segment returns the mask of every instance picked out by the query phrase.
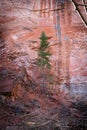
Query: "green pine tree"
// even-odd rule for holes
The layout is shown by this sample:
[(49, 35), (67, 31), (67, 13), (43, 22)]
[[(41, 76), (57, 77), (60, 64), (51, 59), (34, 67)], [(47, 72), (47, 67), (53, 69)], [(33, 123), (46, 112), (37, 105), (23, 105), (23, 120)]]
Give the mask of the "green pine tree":
[(43, 88), (44, 88), (46, 84), (45, 85), (45, 80), (46, 78), (45, 79), (46, 75), (45, 77), (46, 72), (45, 74), (46, 70), (50, 70), (51, 68), (50, 60), (49, 59), (51, 55), (49, 51), (49, 44), (51, 43), (48, 42), (48, 38), (44, 32), (42, 32), (40, 37), (41, 43), (40, 41), (40, 46), (38, 50), (38, 52), (37, 65), (41, 68), (42, 74), (42, 84)]

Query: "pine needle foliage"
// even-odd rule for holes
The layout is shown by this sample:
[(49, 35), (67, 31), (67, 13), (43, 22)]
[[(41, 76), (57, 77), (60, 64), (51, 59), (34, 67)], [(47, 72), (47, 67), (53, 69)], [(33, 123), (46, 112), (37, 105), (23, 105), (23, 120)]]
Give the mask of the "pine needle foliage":
[(40, 67), (45, 68), (50, 68), (51, 66), (49, 58), (51, 55), (49, 51), (49, 45), (48, 38), (44, 32), (42, 32), (41, 35), (40, 40), (41, 40), (39, 49), (38, 50), (38, 56), (37, 63)]
[(46, 75), (47, 77), (46, 71), (51, 69), (50, 59), (51, 53), (49, 51), (49, 46), (50, 42), (49, 44), (48, 39), (49, 39), (44, 32), (42, 32), (40, 38), (41, 42), (40, 40), (40, 46), (38, 50), (38, 53), (37, 64), (40, 68), (42, 72), (42, 77), (41, 75), (42, 79), (42, 86), (45, 87), (46, 83), (45, 85)]

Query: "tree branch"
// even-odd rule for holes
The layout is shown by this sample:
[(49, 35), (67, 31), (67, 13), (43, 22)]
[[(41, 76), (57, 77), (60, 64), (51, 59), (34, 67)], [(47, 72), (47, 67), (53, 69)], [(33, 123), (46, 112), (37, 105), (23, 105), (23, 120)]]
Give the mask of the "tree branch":
[(86, 6), (87, 8), (87, 4), (82, 4), (78, 3), (77, 6)]
[(29, 10), (34, 12), (45, 11), (43, 12), (48, 11), (46, 12), (53, 11), (57, 11), (62, 9), (58, 8), (54, 9), (45, 8), (44, 9), (34, 10)]
[(85, 1), (86, 0), (83, 0), (83, 4), (84, 2), (86, 13), (87, 11), (87, 5)]
[(82, 15), (81, 11), (78, 6), (78, 3), (74, 0), (71, 1), (75, 4), (73, 5), (75, 5), (76, 9), (78, 12), (81, 18), (87, 27), (87, 22), (83, 15)]

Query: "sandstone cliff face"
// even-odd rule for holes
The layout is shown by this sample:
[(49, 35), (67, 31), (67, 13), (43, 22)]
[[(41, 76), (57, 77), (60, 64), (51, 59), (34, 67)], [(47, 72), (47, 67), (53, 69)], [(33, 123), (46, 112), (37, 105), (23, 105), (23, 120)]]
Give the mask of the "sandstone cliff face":
[[(52, 55), (50, 58), (52, 66), (52, 70), (51, 70), (53, 75), (57, 76), (57, 78), (61, 80), (61, 84), (59, 87), (62, 91), (69, 92), (77, 97), (77, 92), (81, 97), (81, 95), (86, 94), (87, 86), (87, 54), (87, 31), (83, 24), (80, 20), (81, 26), (77, 25), (79, 24), (73, 24), (74, 17), (72, 13), (73, 9), (73, 6), (71, 11), (67, 7), (71, 5), (70, 1), (69, 3), (66, 2), (62, 4), (66, 4), (65, 5), (63, 10), (61, 10), (61, 6), (59, 4), (59, 11), (55, 13), (55, 11), (53, 11), (53, 7), (52, 3), (49, 7), (49, 3), (41, 3), (42, 7), (40, 7), (40, 5), (39, 1), (34, 2), (30, 1), (27, 3), (21, 1), (21, 2), (16, 1), (16, 2), (7, 1), (3, 1), (1, 0), (0, 3), (0, 13), (1, 11), (0, 18), (0, 68), (6, 69), (15, 70), (16, 70), (18, 73), (20, 69), (25, 68), (26, 71), (28, 75), (29, 76), (39, 83), (38, 74), (38, 69), (33, 63), (37, 57), (37, 50), (39, 46), (40, 42), (39, 36), (40, 37), (42, 30), (46, 33), (48, 37), (52, 37), (49, 39), (50, 45), (50, 53), (51, 51)], [(2, 88), (4, 84), (0, 84), (0, 88)], [(44, 11), (44, 10), (46, 6), (47, 10)], [(55, 89), (59, 86), (57, 85), (56, 85)], [(10, 83), (7, 83), (10, 87)], [(5, 83), (8, 79), (6, 78)], [(79, 20), (79, 16), (77, 16), (78, 18)]]

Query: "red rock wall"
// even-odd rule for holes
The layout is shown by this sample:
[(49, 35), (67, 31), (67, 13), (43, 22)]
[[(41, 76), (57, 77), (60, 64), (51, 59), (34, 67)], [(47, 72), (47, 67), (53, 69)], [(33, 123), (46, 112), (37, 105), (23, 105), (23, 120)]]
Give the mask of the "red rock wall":
[[(8, 66), (12, 64), (16, 67), (16, 69), (20, 68), (24, 66), (26, 69), (28, 74), (35, 78), (35, 72), (34, 68), (31, 63), (31, 61), (36, 59), (37, 55), (37, 51), (36, 50), (39, 46), (40, 41), (39, 38), (41, 34), (42, 30), (43, 31), (52, 39), (49, 40), (51, 47), (50, 45), (50, 50), (52, 54), (51, 58), (50, 58), (53, 66), (52, 71), (53, 74), (58, 76), (58, 77), (62, 78), (61, 82), (62, 86), (65, 82), (70, 87), (72, 87), (72, 84), (82, 84), (80, 83), (86, 84), (87, 76), (87, 49), (87, 44), (86, 46), (87, 38), (87, 31), (85, 27), (82, 22), (83, 21), (80, 21), (81, 25), (80, 27), (78, 23), (73, 22), (74, 20), (72, 4), (71, 2), (66, 2), (62, 3), (63, 5), (62, 7), (60, 3), (59, 6), (55, 8), (53, 7), (55, 6), (54, 1), (49, 1), (48, 4), (46, 0), (42, 3), (38, 3), (41, 2), (37, 0), (35, 4), (35, 2), (31, 2), (27, 4), (21, 1), (12, 3), (9, 1), (5, 1), (1, 0), (0, 3), (0, 13), (1, 11), (0, 20), (0, 47), (1, 51), (6, 53), (9, 61), (9, 65)], [(5, 60), (8, 60), (6, 59), (0, 63), (0, 67), (6, 67)], [(56, 8), (59, 11), (55, 11)], [(69, 10), (69, 6), (71, 7)], [(5, 46), (4, 50), (3, 46)], [(79, 20), (79, 15), (78, 18)]]

